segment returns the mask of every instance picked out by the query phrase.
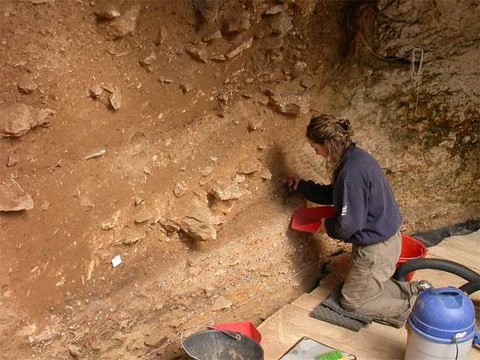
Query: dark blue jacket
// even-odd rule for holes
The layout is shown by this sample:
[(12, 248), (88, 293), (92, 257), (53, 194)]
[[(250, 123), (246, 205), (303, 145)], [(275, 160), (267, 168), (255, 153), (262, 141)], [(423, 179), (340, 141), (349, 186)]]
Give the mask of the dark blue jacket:
[(382, 170), (374, 158), (353, 143), (345, 152), (337, 171), (333, 184), (327, 185), (322, 185), (309, 181), (301, 180), (298, 185), (298, 191), (308, 200), (319, 204), (328, 205), (333, 204), (335, 209), (335, 217), (324, 221), (328, 236), (343, 241), (361, 245), (374, 244), (388, 239), (397, 232), (402, 222), (402, 218), (394, 197), (392, 190)]

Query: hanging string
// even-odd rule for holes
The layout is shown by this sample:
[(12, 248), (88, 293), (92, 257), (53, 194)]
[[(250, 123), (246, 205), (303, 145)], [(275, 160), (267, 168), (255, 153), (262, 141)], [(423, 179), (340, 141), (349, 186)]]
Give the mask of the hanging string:
[[(424, 52), (422, 48), (413, 48), (412, 51), (411, 58), (410, 75), (415, 87), (416, 95), (415, 110), (414, 115), (416, 120), (420, 89), (421, 81), (422, 69), (424, 56)], [(418, 62), (418, 67), (416, 66)]]
[[(416, 98), (414, 115), (416, 120), (417, 114), (418, 102), (419, 98), (421, 81), (422, 70), (424, 58), (424, 52), (422, 48), (414, 48), (408, 52), (411, 52), (410, 67), (410, 75), (415, 87)], [(378, 54), (368, 45), (364, 38), (362, 34), (359, 35), (366, 48), (376, 57), (382, 60), (389, 61), (397, 61), (404, 60), (408, 53), (407, 51), (404, 56), (396, 57), (385, 57)]]
[(385, 57), (378, 54), (368, 45), (364, 38), (362, 34), (359, 34), (362, 41), (367, 49), (376, 57), (382, 60), (389, 61), (395, 61), (404, 60), (404, 56), (398, 57)]

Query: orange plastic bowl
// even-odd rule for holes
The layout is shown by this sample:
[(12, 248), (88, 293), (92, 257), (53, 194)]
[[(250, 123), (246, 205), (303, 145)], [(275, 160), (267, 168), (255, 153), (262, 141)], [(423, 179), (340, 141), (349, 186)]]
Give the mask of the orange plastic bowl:
[[(418, 240), (414, 238), (407, 235), (402, 234), (402, 247), (400, 257), (396, 265), (397, 268), (410, 260), (425, 258), (428, 252), (428, 250), (425, 245)], [(414, 276), (414, 272), (411, 272), (406, 275), (406, 280), (410, 282)]]

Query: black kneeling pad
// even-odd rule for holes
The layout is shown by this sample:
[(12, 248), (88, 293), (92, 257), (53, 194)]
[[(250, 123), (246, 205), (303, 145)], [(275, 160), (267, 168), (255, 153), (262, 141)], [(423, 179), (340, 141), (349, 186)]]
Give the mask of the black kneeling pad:
[(342, 285), (340, 285), (325, 299), (314, 309), (311, 315), (314, 318), (358, 332), (363, 326), (372, 322), (373, 321), (373, 317), (348, 311), (342, 308), (339, 301), (341, 294)]

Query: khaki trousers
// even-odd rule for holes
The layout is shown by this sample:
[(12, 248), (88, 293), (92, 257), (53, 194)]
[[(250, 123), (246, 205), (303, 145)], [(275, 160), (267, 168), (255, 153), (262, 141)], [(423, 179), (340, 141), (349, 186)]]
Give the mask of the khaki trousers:
[(354, 245), (352, 251), (352, 257), (349, 271), (343, 286), (340, 302), (346, 310), (353, 311), (366, 315), (373, 316), (374, 320), (395, 326), (400, 327), (404, 324), (408, 316), (411, 305), (410, 300), (418, 291), (412, 291), (412, 286), (407, 282), (399, 282), (391, 279), (401, 252), (401, 237), (398, 231), (394, 236), (380, 243), (371, 245)]

